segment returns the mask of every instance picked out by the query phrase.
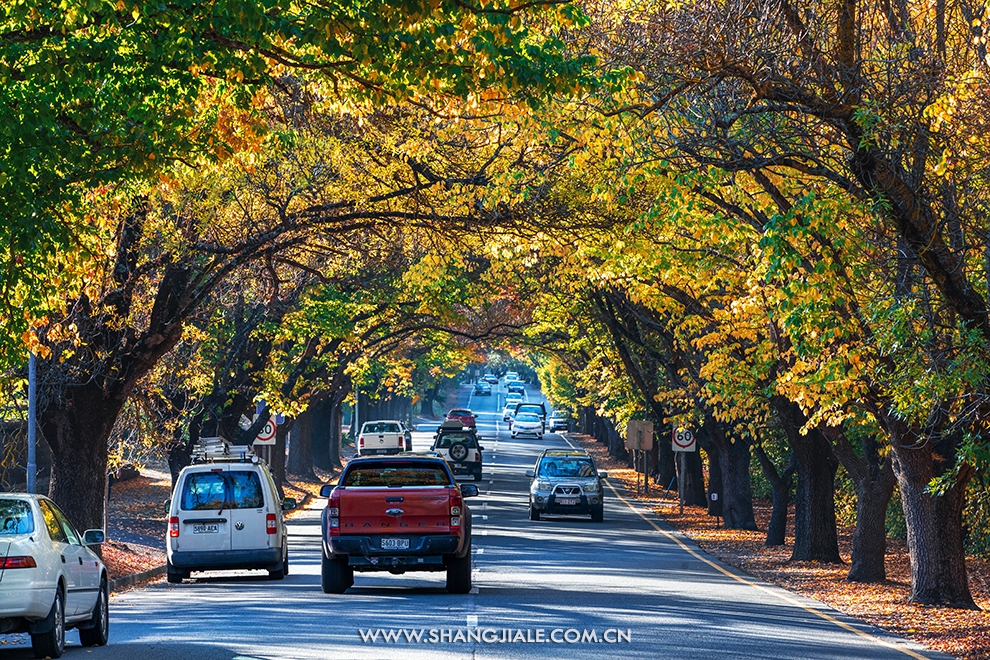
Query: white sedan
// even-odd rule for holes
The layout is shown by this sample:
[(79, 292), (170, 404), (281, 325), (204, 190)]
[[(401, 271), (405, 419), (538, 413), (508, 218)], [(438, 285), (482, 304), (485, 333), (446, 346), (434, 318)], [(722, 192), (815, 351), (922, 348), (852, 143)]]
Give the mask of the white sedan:
[(532, 435), (541, 441), (543, 437), (543, 430), (544, 426), (542, 421), (536, 413), (523, 412), (516, 414), (514, 422), (512, 426), (511, 435), (513, 438), (524, 435)]
[(93, 529), (80, 536), (55, 504), (44, 496), (19, 493), (0, 493), (0, 633), (30, 633), (35, 656), (57, 658), (64, 652), (66, 628), (79, 628), (81, 644), (85, 646), (106, 645), (109, 633), (109, 586), (106, 568), (98, 556), (88, 547), (101, 544), (105, 538), (103, 530)]

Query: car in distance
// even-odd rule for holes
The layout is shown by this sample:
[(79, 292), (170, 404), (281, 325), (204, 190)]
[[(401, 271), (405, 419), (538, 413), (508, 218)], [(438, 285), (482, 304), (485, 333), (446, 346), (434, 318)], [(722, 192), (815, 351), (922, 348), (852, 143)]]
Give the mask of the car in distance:
[(512, 381), (507, 383), (507, 391), (510, 393), (515, 393), (524, 394), (526, 390), (522, 382), (516, 381)]
[(460, 421), (462, 425), (473, 428), (476, 427), (476, 418), (470, 409), (458, 409), (456, 408), (449, 411), (445, 417), (445, 421), (450, 421), (455, 420)]
[(564, 413), (560, 411), (554, 411), (547, 421), (549, 433), (555, 432), (559, 430), (568, 431), (568, 420)]
[(482, 378), (491, 385), (497, 385), (499, 381), (499, 378), (493, 374), (487, 374)]
[(430, 450), (437, 452), (446, 460), (455, 474), (471, 474), (476, 482), (482, 479), (483, 460), (482, 452), (484, 447), (480, 445), (478, 436), (475, 428), (463, 427), (454, 419), (441, 424)]
[(534, 437), (542, 441), (544, 424), (535, 413), (529, 412), (522, 412), (515, 415), (511, 428), (511, 437), (514, 438), (525, 435)]
[(516, 372), (507, 372), (505, 376), (506, 383), (519, 380), (518, 373)]
[(380, 420), (364, 422), (357, 440), (358, 455), (379, 454), (390, 454), (411, 451), (411, 434), (402, 423), (396, 420)]
[(526, 475), (532, 479), (530, 490), (530, 520), (539, 520), (542, 514), (573, 515), (590, 515), (593, 522), (602, 522), (604, 499), (603, 480), (608, 478), (606, 472), (597, 470), (592, 456), (583, 450), (544, 450), (538, 458), (534, 469), (526, 471)]
[(544, 403), (529, 403), (521, 402), (516, 405), (516, 416), (524, 412), (536, 414), (544, 425), (544, 431), (546, 427), (546, 409)]
[(319, 493), (329, 500), (321, 518), (322, 543), (321, 586), (325, 593), (342, 593), (353, 585), (355, 572), (388, 572), (399, 575), (412, 571), (447, 571), (446, 589), (451, 593), (464, 594), (471, 590), (471, 513), (464, 499), (478, 495), (478, 487), (471, 483), (458, 486), (447, 462), (436, 456), (405, 454), (399, 456), (356, 457), (347, 463), (336, 485), (324, 485)]
[(515, 403), (507, 403), (503, 409), (502, 414), (503, 421), (512, 422), (515, 411)]
[(492, 392), (491, 385), (486, 382), (477, 382), (474, 387), (474, 395), (479, 396), (491, 396)]
[(28, 632), (36, 658), (59, 658), (65, 649), (65, 630), (78, 627), (82, 646), (99, 646), (107, 644), (109, 636), (109, 585), (107, 571), (99, 556), (89, 548), (105, 542), (104, 530), (90, 529), (80, 536), (55, 503), (41, 495), (17, 493), (0, 493), (0, 634)]
[(267, 570), (270, 579), (280, 580), (289, 572), (287, 532), (282, 512), (296, 508), (295, 499), (281, 499), (268, 466), (245, 447), (239, 450), (222, 442), (193, 457), (197, 462), (185, 467), (180, 473), (168, 509), (166, 578), (169, 583), (180, 583), (194, 571), (253, 569)]

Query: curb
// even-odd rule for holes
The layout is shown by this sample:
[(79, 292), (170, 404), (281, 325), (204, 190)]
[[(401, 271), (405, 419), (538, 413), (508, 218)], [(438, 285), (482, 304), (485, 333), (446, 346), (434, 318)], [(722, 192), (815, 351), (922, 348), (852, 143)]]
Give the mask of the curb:
[(166, 565), (161, 565), (138, 573), (136, 573), (124, 576), (116, 579), (110, 580), (110, 593), (114, 592), (122, 588), (153, 578), (166, 574)]

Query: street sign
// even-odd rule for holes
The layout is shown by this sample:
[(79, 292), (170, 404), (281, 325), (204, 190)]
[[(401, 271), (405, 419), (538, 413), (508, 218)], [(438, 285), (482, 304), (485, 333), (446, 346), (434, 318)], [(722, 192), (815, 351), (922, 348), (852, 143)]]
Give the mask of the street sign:
[(697, 447), (696, 441), (692, 432), (688, 429), (678, 427), (674, 430), (672, 438), (672, 450), (675, 452), (691, 452), (696, 451)]
[(637, 450), (646, 451), (652, 449), (653, 445), (653, 422), (642, 420), (629, 420), (626, 433), (626, 446), (627, 450)]
[(272, 415), (268, 420), (264, 427), (259, 433), (253, 443), (255, 445), (275, 445), (276, 432), (277, 430), (276, 418)]

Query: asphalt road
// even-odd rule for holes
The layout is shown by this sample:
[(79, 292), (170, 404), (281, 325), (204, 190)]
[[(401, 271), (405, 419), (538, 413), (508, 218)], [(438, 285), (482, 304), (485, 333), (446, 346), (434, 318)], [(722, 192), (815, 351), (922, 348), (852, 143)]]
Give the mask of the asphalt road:
[[(566, 436), (546, 434), (543, 444), (531, 439), (512, 440), (500, 414), (503, 395), (475, 398), (466, 387), (459, 402), (478, 412), (486, 463), (481, 497), (470, 501), (473, 514), (474, 588), (469, 596), (446, 593), (443, 574), (356, 574), (354, 586), (343, 595), (326, 595), (320, 590), (319, 502), (290, 522), (291, 574), (283, 581), (268, 581), (265, 573), (216, 573), (179, 585), (158, 584), (114, 596), (111, 605), (111, 642), (106, 648), (82, 649), (74, 630), (68, 634), (66, 657), (155, 660), (162, 658), (242, 660), (253, 658), (613, 658), (866, 659), (949, 658), (851, 619), (817, 602), (760, 582), (714, 560), (616, 492), (607, 492), (604, 523), (593, 523), (586, 517), (528, 520), (528, 479), (523, 476), (543, 447), (568, 447)], [(33, 658), (23, 636), (1, 636), (0, 658)], [(427, 449), (430, 433), (415, 433), (414, 448)]]

